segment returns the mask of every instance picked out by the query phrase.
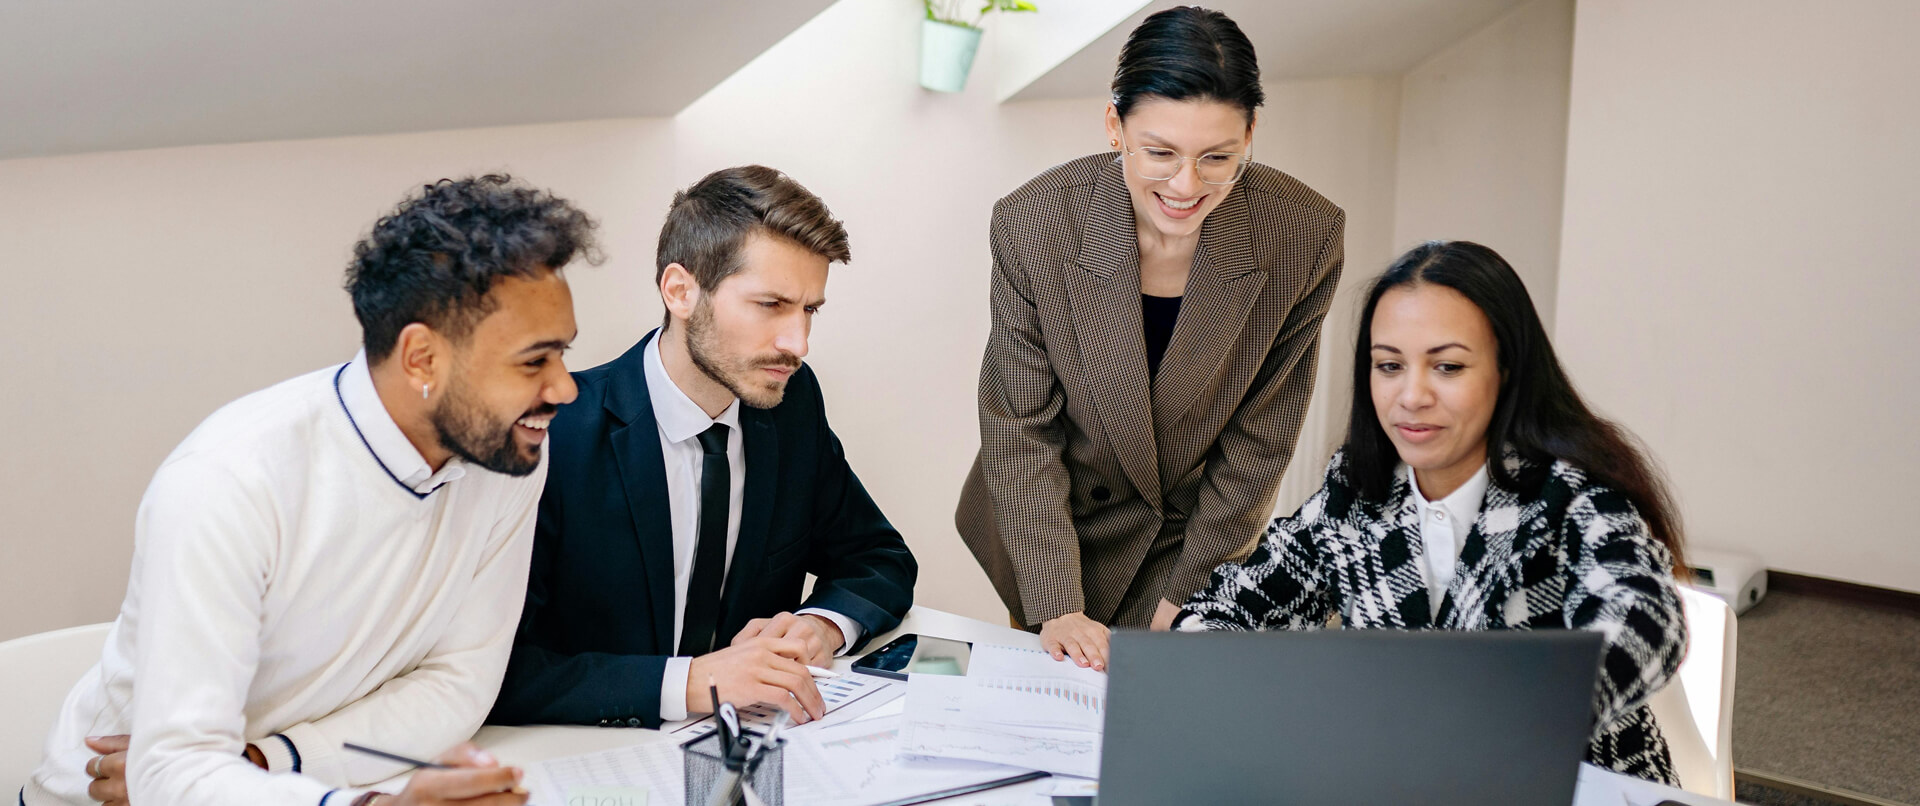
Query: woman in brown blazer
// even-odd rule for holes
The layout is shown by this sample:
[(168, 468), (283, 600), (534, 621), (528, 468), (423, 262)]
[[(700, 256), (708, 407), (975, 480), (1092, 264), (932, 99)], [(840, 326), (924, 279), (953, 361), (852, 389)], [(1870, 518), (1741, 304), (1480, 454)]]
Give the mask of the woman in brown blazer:
[(962, 490), (955, 523), (1019, 626), (1038, 630), (1048, 651), (1086, 666), (1105, 668), (1109, 626), (1165, 625), (1218, 564), (1246, 556), (1267, 520), (1311, 395), (1320, 329), (1342, 269), (1344, 212), (1298, 181), (1250, 159), (1256, 109), (1264, 101), (1251, 42), (1229, 18), (1217, 12), (1184, 6), (1154, 14), (1132, 33), (1120, 57), (1105, 122), (1113, 150), (1053, 167), (996, 203), (992, 224), (992, 327), (981, 370), (979, 401), (982, 448)]

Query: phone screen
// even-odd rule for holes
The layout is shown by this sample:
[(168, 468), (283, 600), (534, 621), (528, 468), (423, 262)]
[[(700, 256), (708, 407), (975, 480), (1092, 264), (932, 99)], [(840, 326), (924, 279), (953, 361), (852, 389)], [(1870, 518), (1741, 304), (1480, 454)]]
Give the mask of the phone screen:
[(900, 679), (909, 674), (928, 674), (962, 676), (966, 674), (971, 648), (968, 642), (908, 633), (854, 662), (854, 670)]

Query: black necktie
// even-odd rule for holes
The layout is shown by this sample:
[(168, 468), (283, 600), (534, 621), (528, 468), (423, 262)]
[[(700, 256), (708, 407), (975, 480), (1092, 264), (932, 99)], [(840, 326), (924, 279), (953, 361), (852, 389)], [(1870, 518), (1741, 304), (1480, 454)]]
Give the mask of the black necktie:
[(700, 507), (694, 565), (687, 590), (686, 603), (679, 654), (683, 656), (707, 655), (714, 647), (719, 621), (727, 555), (727, 531), (730, 507), (730, 470), (726, 449), (729, 427), (717, 423), (699, 436), (703, 452)]

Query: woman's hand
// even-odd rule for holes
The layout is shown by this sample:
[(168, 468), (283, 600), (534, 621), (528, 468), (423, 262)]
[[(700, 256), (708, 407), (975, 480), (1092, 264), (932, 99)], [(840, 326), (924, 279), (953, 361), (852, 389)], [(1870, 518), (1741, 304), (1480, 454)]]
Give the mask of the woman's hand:
[(1093, 620), (1078, 611), (1058, 617), (1043, 623), (1040, 635), (1044, 649), (1059, 661), (1069, 657), (1080, 666), (1106, 671), (1110, 633), (1109, 628)]
[(1156, 613), (1151, 622), (1150, 629), (1154, 631), (1167, 631), (1172, 629), (1173, 624), (1181, 609), (1180, 607), (1163, 598), (1158, 602)]

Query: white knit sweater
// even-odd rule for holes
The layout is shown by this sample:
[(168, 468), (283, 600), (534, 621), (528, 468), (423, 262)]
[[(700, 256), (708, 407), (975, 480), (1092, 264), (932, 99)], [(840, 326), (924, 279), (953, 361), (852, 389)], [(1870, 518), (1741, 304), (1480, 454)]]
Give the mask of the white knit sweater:
[[(340, 750), (345, 740), (428, 759), (476, 732), (496, 696), (523, 601), (536, 509), (547, 466), (524, 478), (512, 478), (453, 460), (434, 473), (388, 415), (373, 388), (363, 354), (348, 364), (298, 377), (235, 401), (208, 417), (161, 465), (142, 500), (135, 523), (132, 579), (100, 661), (71, 691), (24, 797), (26, 804), (88, 803), (85, 736), (132, 733), (128, 778), (132, 802), (145, 806), (347, 803), (349, 787), (389, 778), (401, 768)], [(268, 755), (271, 771), (258, 770), (241, 755), (249, 741)]]

